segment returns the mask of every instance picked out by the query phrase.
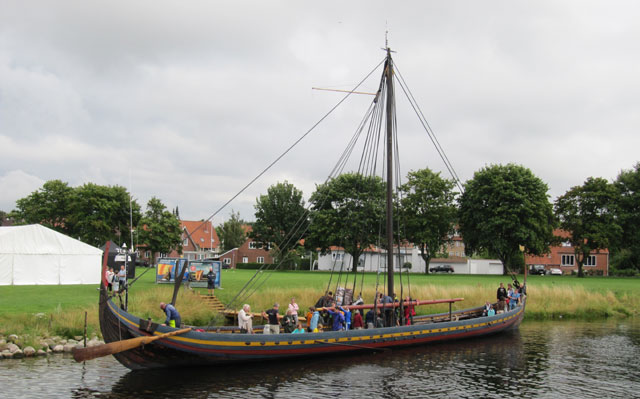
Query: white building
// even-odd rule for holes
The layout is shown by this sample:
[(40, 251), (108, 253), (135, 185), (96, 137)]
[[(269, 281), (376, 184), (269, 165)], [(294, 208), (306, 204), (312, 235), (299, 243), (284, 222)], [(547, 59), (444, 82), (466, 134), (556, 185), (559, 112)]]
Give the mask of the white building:
[[(453, 256), (448, 258), (432, 258), (430, 264), (431, 268), (442, 265), (449, 265), (453, 268), (454, 272), (460, 274), (495, 274), (499, 275), (503, 274), (503, 265), (499, 260), (479, 259), (470, 259), (465, 257)], [(353, 264), (351, 254), (345, 253), (344, 248), (334, 247), (331, 252), (324, 255), (318, 254), (318, 270), (351, 271)], [(386, 271), (387, 257), (387, 251), (379, 248), (371, 248), (361, 255), (358, 264), (358, 271), (377, 272)], [(425, 263), (421, 256), (418, 248), (413, 246), (405, 246), (407, 247), (395, 248), (394, 262), (402, 266), (407, 262), (411, 262), (411, 267), (410, 271), (414, 273), (425, 273)]]

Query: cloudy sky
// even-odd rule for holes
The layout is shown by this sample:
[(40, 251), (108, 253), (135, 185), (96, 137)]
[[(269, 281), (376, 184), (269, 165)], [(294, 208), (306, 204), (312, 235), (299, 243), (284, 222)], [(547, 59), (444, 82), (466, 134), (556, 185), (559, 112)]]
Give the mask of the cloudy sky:
[[(290, 1), (2, 1), (0, 19), (0, 210), (14, 210), (16, 200), (40, 188), (45, 181), (58, 178), (74, 186), (90, 183), (126, 186), (143, 206), (154, 195), (171, 208), (178, 206), (183, 219), (207, 218), (303, 134), (343, 97), (340, 93), (315, 91), (312, 87), (351, 89), (384, 58), (385, 30), (397, 65), (463, 182), (485, 165), (512, 162), (526, 166), (548, 184), (551, 200), (593, 175), (613, 180), (622, 169), (630, 169), (640, 158), (640, 3), (633, 1), (326, 1), (320, 2)], [(252, 221), (254, 200), (271, 185), (286, 179), (304, 191), (306, 197), (325, 179), (353, 133), (372, 98), (363, 94), (352, 98), (214, 220), (217, 225), (233, 208)], [(412, 112), (400, 111), (398, 123), (402, 171), (426, 167), (445, 170)], [(375, 92), (379, 72), (360, 89)], [(398, 98), (398, 109), (406, 109), (406, 101)]]

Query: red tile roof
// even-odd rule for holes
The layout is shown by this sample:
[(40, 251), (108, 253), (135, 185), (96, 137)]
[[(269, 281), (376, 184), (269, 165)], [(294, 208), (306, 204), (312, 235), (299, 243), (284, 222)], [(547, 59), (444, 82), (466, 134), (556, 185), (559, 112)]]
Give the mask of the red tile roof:
[(205, 222), (201, 221), (190, 221), (180, 220), (181, 228), (186, 229), (195, 243), (201, 248), (209, 248), (213, 249), (219, 247), (220, 241), (213, 225), (210, 221)]

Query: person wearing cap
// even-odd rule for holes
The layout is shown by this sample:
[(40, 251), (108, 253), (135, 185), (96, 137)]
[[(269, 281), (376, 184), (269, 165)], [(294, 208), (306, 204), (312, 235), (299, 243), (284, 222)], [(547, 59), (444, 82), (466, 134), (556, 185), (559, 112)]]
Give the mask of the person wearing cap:
[(160, 307), (166, 314), (166, 319), (164, 325), (176, 328), (181, 326), (181, 319), (180, 315), (174, 306), (170, 304), (165, 304), (164, 302), (160, 302)]
[(268, 324), (264, 327), (264, 334), (280, 334), (280, 327), (278, 319), (279, 313), (279, 304), (275, 303), (271, 309), (262, 312), (262, 317), (268, 320)]

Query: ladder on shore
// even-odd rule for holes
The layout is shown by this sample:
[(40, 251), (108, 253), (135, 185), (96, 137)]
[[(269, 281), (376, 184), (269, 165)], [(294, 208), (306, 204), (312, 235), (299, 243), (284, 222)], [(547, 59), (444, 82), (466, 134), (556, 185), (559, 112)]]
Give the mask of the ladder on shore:
[(196, 294), (199, 298), (206, 306), (212, 310), (217, 313), (220, 313), (224, 311), (225, 307), (224, 305), (216, 296), (202, 295), (196, 291)]

